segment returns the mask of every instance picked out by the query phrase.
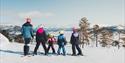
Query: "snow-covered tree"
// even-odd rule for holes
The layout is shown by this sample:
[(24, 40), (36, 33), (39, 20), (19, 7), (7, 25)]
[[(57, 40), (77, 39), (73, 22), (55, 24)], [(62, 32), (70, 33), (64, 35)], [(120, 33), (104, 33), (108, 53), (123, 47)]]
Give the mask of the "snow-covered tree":
[(88, 23), (88, 21), (86, 17), (85, 17), (81, 18), (79, 25), (80, 27), (80, 41), (82, 45), (83, 48), (84, 46), (84, 44), (89, 44), (89, 35), (88, 30), (90, 23)]
[(108, 46), (106, 45), (111, 45), (112, 43), (112, 41), (113, 33), (108, 31), (109, 30), (102, 30), (101, 33), (100, 38), (99, 36), (100, 40), (100, 45), (101, 43), (103, 47)]

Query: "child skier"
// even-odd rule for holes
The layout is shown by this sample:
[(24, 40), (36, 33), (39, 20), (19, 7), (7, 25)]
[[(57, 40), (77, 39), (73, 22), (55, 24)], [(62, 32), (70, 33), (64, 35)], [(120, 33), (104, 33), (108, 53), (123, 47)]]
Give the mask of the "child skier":
[(65, 37), (64, 36), (64, 31), (60, 31), (59, 33), (60, 35), (58, 37), (57, 43), (59, 47), (57, 52), (59, 56), (60, 54), (60, 50), (62, 49), (64, 57), (66, 55), (65, 46), (67, 42)]
[(52, 48), (53, 54), (56, 54), (54, 47), (54, 42), (56, 42), (56, 38), (55, 40), (54, 35), (50, 34), (49, 35), (48, 41), (47, 41), (49, 45), (47, 49), (47, 52), (49, 52), (49, 49)]

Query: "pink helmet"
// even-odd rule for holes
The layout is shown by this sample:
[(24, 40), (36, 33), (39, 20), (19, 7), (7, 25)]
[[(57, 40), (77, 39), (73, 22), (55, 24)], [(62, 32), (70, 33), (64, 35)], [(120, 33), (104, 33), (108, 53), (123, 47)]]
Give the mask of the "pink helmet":
[(73, 32), (75, 32), (79, 29), (76, 27), (74, 27), (72, 28)]
[(31, 22), (31, 18), (26, 18), (26, 22), (32, 23)]

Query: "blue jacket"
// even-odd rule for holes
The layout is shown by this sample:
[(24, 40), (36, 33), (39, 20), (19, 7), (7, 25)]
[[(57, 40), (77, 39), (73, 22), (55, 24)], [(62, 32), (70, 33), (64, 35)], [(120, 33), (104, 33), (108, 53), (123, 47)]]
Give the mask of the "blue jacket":
[(58, 37), (57, 44), (61, 46), (66, 45), (67, 42), (66, 39), (63, 34), (60, 34)]
[(21, 31), (24, 38), (29, 38), (33, 37), (33, 32), (32, 25), (31, 24), (27, 22), (28, 23), (24, 23), (22, 26), (22, 27)]

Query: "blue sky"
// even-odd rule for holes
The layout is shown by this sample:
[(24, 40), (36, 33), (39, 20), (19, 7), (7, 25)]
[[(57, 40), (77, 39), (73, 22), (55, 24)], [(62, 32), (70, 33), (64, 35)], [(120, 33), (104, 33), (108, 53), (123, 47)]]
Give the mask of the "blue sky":
[(27, 17), (31, 17), (32, 19), (32, 24), (35, 26), (42, 24), (46, 26), (62, 26), (66, 27), (69, 26), (71, 26), (69, 27), (78, 25), (79, 22), (82, 17), (87, 17), (90, 23), (93, 24), (111, 25), (124, 25), (125, 19), (125, 0), (0, 0), (0, 19), (1, 24), (6, 24), (21, 25), (25, 22), (25, 18)]

